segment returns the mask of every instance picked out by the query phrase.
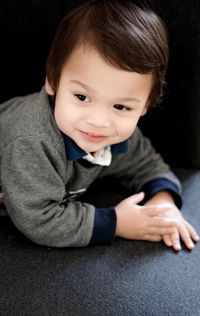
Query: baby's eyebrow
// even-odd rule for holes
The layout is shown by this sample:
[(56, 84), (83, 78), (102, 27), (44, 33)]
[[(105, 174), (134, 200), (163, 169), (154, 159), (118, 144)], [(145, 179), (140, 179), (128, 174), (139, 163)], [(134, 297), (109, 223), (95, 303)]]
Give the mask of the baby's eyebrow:
[(123, 102), (127, 102), (131, 101), (134, 102), (132, 101), (136, 102), (141, 103), (141, 101), (139, 99), (131, 97), (126, 97), (118, 99)]
[[(70, 83), (74, 83), (79, 85), (90, 92), (94, 94), (97, 94), (96, 90), (93, 88), (84, 83), (77, 80), (70, 80)], [(125, 102), (131, 102), (129, 101), (140, 103), (142, 102), (138, 99), (133, 97), (124, 97), (122, 98), (118, 98), (118, 101)]]
[(96, 94), (96, 90), (93, 88), (84, 83), (81, 82), (77, 80), (70, 80), (70, 83), (74, 83), (79, 85), (85, 89), (95, 94)]

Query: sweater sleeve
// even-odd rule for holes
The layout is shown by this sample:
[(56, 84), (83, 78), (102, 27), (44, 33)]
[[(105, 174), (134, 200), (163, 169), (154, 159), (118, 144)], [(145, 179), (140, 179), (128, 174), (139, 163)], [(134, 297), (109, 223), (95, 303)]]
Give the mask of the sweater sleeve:
[(48, 146), (52, 145), (42, 141), (35, 136), (30, 136), (25, 138), (18, 137), (14, 142), (10, 143), (4, 148), (1, 163), (1, 180), (3, 195), (7, 210), (15, 225), (22, 233), (35, 243), (47, 246), (56, 247), (70, 247), (85, 246), (89, 244), (93, 231), (95, 216), (95, 207), (89, 204), (76, 201), (66, 200), (65, 184), (66, 164), (65, 160), (60, 158), (60, 153), (54, 148), (50, 150)]
[(95, 213), (95, 218), (94, 223), (92, 236), (90, 241), (90, 245), (101, 244), (110, 243), (114, 240), (115, 236), (116, 224), (116, 213), (114, 208), (96, 208)]

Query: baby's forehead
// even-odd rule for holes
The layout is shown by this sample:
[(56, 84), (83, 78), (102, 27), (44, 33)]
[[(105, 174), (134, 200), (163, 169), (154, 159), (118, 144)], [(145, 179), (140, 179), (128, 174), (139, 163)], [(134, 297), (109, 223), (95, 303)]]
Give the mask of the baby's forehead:
[(85, 93), (89, 96), (93, 96), (97, 100), (104, 100), (108, 102), (123, 97), (125, 99), (143, 99), (143, 95), (149, 95), (152, 85), (152, 75), (148, 74), (144, 75), (133, 71), (129, 71), (122, 69), (116, 67), (104, 59), (94, 47), (78, 46), (73, 52), (65, 64), (62, 71), (60, 81), (62, 87), (68, 87), (72, 90), (78, 92)]
[(69, 66), (73, 63), (74, 64), (83, 62), (85, 66), (90, 65), (92, 64), (94, 67), (99, 60), (100, 62), (104, 64), (111, 67), (111, 68), (116, 69), (132, 71), (134, 70), (129, 69), (125, 69), (129, 67), (125, 67), (123, 68), (120, 64), (119, 62), (119, 65), (113, 57), (113, 59), (102, 50), (102, 48), (97, 45), (95, 45), (95, 43), (90, 41), (80, 40), (73, 48), (70, 54), (66, 59), (64, 64), (63, 67)]
[(80, 42), (78, 45), (74, 46), (70, 54), (66, 59), (64, 64), (63, 67), (66, 67), (74, 63), (75, 64), (79, 64), (83, 61), (85, 65), (90, 65), (94, 60), (94, 59), (98, 60), (99, 59), (103, 60), (104, 62), (108, 64), (109, 63), (108, 58), (107, 60), (105, 56), (103, 56), (96, 46), (90, 43)]

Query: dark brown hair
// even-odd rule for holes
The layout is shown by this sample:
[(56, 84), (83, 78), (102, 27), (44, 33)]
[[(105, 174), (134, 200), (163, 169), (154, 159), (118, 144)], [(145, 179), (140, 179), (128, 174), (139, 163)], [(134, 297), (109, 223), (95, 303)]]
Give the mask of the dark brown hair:
[(56, 34), (47, 60), (46, 69), (47, 78), (55, 94), (59, 84), (62, 67), (76, 47), (83, 44), (94, 46), (105, 60), (117, 67), (124, 70), (137, 72), (143, 74), (153, 74), (154, 82), (148, 101), (149, 106), (154, 105), (159, 99), (162, 94), (165, 81), (165, 75), (168, 62), (168, 46), (167, 33), (163, 22), (150, 8), (139, 6), (128, 0), (104, 0), (100, 1), (88, 1), (71, 11), (64, 17), (59, 26)]

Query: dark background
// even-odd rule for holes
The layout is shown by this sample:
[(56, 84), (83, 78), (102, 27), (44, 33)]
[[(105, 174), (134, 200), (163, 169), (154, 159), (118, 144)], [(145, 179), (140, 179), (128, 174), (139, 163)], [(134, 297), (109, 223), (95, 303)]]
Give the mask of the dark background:
[[(164, 101), (154, 110), (149, 113), (140, 123), (144, 133), (150, 137), (154, 145), (163, 155), (166, 161), (173, 167), (198, 168), (200, 164), (200, 152), (199, 148), (200, 130), (200, 117), (199, 113), (200, 105), (200, 61), (200, 1), (196, 0), (187, 1), (173, 0), (169, 1), (157, 0), (145, 1), (158, 12), (165, 22), (169, 32), (170, 60), (167, 77), (168, 84), (165, 93)], [(83, 1), (51, 0), (46, 1), (30, 0), (1, 0), (0, 7), (0, 88), (0, 103), (14, 96), (28, 94), (40, 90), (44, 82), (45, 74), (45, 63), (52, 39), (55, 33), (57, 25), (66, 12)]]

